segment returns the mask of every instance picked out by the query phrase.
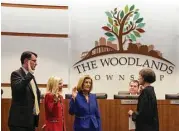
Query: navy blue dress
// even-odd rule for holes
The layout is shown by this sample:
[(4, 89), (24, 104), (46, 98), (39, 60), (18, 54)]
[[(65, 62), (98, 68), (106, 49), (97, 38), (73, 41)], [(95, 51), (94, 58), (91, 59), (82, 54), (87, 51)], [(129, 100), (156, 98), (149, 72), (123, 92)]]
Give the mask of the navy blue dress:
[(71, 115), (75, 115), (74, 126), (73, 125), (74, 131), (101, 131), (101, 122), (100, 117), (96, 95), (90, 93), (89, 96), (89, 101), (88, 103), (84, 95), (80, 92), (78, 92), (76, 97), (75, 100), (73, 99), (70, 100), (69, 108), (69, 112)]

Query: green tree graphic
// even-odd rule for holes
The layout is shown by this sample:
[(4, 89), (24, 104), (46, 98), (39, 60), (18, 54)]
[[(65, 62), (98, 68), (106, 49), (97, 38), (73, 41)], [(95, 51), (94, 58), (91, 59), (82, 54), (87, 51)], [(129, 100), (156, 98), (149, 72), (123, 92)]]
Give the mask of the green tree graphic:
[(141, 33), (142, 33), (146, 32), (142, 29), (145, 25), (145, 23), (143, 23), (143, 19), (144, 18), (140, 17), (139, 9), (135, 9), (135, 5), (132, 5), (129, 9), (129, 7), (127, 4), (123, 10), (119, 10), (119, 12), (117, 8), (116, 7), (113, 11), (109, 12), (110, 11), (105, 12), (108, 17), (108, 21), (107, 26), (103, 26), (102, 29), (103, 29), (107, 32), (104, 34), (108, 37), (108, 41), (113, 41), (117, 39), (118, 43), (119, 50), (121, 51), (125, 50), (123, 48), (123, 46), (127, 40), (131, 41), (132, 42), (136, 41), (137, 36), (138, 37), (141, 37)]

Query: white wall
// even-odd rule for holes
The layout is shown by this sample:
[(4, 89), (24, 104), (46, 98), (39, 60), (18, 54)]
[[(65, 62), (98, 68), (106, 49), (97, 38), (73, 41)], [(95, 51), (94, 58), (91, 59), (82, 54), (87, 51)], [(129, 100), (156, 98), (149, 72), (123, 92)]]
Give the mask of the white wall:
[(6, 7), (2, 7), (1, 10), (2, 18), (1, 23), (2, 21), (2, 31), (6, 31), (13, 32), (13, 31), (20, 32), (37, 33), (60, 34), (68, 34), (69, 32), (69, 12), (68, 10), (52, 9), (45, 9), (25, 8), (18, 8)]
[(69, 73), (68, 69), (69, 67), (69, 56), (68, 54), (69, 50), (68, 51), (69, 44), (69, 40), (64, 38), (48, 38), (28, 37), (7, 36), (2, 36), (1, 40), (2, 44), (1, 46), (2, 48), (2, 56), (1, 63), (2, 71), (3, 77), (2, 75), (1, 81), (5, 83), (9, 83), (10, 81), (10, 75), (12, 71), (17, 69), (21, 66), (20, 61), (20, 57), (21, 53), (25, 50), (31, 50), (38, 53), (38, 59), (37, 63), (38, 63), (35, 74), (38, 83), (46, 83), (49, 77), (53, 75), (55, 75), (59, 76), (63, 78), (65, 83), (68, 83), (68, 79)]

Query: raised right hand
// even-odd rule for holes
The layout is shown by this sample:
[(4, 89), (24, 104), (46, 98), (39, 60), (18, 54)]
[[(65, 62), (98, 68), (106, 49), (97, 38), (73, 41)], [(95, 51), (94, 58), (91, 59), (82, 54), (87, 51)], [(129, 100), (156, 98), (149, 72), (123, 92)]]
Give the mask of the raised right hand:
[(32, 70), (30, 62), (32, 60), (28, 60), (28, 70), (32, 75), (34, 72), (34, 70)]
[(72, 90), (72, 98), (75, 99), (77, 95), (78, 92), (76, 87), (75, 86)]

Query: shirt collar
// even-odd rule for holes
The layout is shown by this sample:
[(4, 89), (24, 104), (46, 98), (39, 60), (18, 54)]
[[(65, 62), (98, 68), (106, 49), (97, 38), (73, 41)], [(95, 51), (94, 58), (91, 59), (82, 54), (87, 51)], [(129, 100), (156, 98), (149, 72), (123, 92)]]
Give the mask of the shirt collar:
[(29, 72), (22, 66), (23, 71), (27, 74)]

